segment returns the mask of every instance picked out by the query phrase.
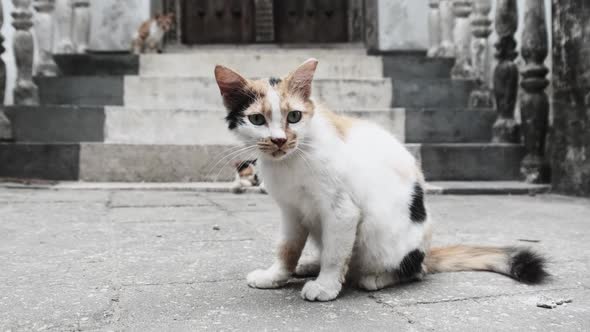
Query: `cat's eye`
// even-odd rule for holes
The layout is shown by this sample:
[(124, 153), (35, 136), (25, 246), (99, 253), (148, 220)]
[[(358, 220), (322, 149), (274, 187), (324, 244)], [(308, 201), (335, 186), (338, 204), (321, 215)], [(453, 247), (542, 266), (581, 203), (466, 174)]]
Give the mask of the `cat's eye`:
[(265, 124), (266, 122), (265, 117), (261, 114), (252, 114), (248, 116), (249, 121), (253, 124), (257, 126), (260, 126)]
[(292, 111), (288, 113), (287, 117), (287, 121), (292, 124), (297, 123), (301, 120), (302, 116), (302, 112), (300, 111)]

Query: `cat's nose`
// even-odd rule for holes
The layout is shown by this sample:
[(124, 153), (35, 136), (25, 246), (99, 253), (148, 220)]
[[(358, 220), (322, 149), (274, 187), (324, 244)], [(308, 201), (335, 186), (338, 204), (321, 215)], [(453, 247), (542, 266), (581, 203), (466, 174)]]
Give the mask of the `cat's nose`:
[(275, 145), (280, 148), (288, 141), (285, 138), (271, 138), (271, 142), (275, 144)]

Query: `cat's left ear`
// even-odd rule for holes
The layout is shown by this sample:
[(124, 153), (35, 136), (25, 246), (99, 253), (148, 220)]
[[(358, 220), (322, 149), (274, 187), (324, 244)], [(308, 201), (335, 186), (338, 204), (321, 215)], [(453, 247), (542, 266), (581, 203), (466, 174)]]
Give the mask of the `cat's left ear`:
[(288, 85), (290, 92), (299, 95), (305, 99), (309, 99), (311, 95), (312, 87), (312, 82), (318, 63), (318, 59), (310, 58), (302, 64), (294, 71), (287, 77)]

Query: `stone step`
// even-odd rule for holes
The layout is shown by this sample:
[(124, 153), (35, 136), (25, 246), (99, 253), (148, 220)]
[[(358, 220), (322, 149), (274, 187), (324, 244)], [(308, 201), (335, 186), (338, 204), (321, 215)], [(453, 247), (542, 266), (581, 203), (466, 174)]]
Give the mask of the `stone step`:
[(122, 105), (124, 92), (124, 76), (66, 76), (64, 77), (36, 77), (35, 80), (38, 86), (40, 102), (43, 105), (67, 105), (90, 106), (115, 105)]
[[(132, 107), (147, 108), (193, 108), (197, 106), (203, 109), (217, 109), (223, 107), (218, 87), (214, 78), (196, 77), (185, 78), (163, 77), (137, 77), (127, 76), (125, 80), (125, 92), (124, 105)], [(314, 81), (313, 88), (313, 94), (316, 100), (323, 102), (333, 108), (351, 109), (360, 108), (389, 108), (392, 103), (392, 85), (390, 79), (319, 79)]]
[(139, 56), (131, 54), (55, 54), (53, 57), (60, 71), (61, 75), (68, 76), (91, 76), (95, 75), (102, 76), (112, 76), (135, 75), (139, 74)]
[[(35, 181), (27, 182), (14, 179), (0, 179), (0, 188), (15, 189), (73, 190), (101, 190), (110, 191), (114, 190), (135, 191), (164, 191), (218, 193), (234, 193), (232, 182), (161, 182), (157, 183), (149, 182), (91, 182), (69, 181)], [(533, 184), (517, 181), (437, 181), (426, 183), (425, 192), (430, 195), (527, 195), (544, 194), (550, 192), (552, 186), (545, 184)], [(265, 194), (261, 187), (245, 188), (243, 193), (256, 194)]]
[[(237, 140), (227, 129), (224, 119), (225, 110), (142, 109), (113, 106), (101, 107), (53, 106), (11, 106), (6, 109), (6, 113), (12, 123), (15, 140), (19, 142), (95, 142), (141, 144), (238, 144)], [(440, 109), (368, 109), (339, 111), (347, 115), (372, 121), (381, 125), (401, 140), (410, 143), (490, 142), (491, 138), (491, 129), (496, 114), (491, 110)]]
[(392, 78), (393, 80), (418, 79), (448, 79), (451, 77), (450, 73), (455, 61), (449, 58), (427, 58), (424, 52), (397, 52), (395, 53), (388, 53), (381, 55), (383, 66), (383, 76)]
[(383, 77), (383, 64), (380, 57), (348, 52), (329, 52), (318, 50), (301, 51), (292, 53), (278, 52), (267, 52), (261, 50), (257, 52), (200, 52), (177, 54), (150, 54), (142, 55), (140, 61), (140, 76), (145, 77), (212, 77), (214, 68), (218, 64), (233, 68), (246, 77), (283, 77), (309, 58), (314, 57), (320, 61), (315, 78), (360, 78), (364, 77), (375, 78)]
[(428, 107), (463, 108), (467, 107), (471, 92), (477, 85), (475, 81), (469, 80), (435, 79), (405, 79), (401, 80), (394, 78), (393, 84), (394, 88), (393, 107), (419, 108)]
[[(52, 180), (74, 180), (108, 182), (174, 182), (207, 181), (229, 181), (233, 179), (231, 163), (232, 157), (223, 159), (235, 145), (157, 145), (135, 144), (73, 143), (1, 143), (0, 148), (0, 160), (5, 160), (0, 165), (0, 177), (13, 178), (32, 178)], [(484, 181), (515, 180), (519, 179), (519, 164), (524, 154), (524, 149), (521, 145), (499, 144), (410, 144), (407, 148), (421, 160), (427, 181)]]

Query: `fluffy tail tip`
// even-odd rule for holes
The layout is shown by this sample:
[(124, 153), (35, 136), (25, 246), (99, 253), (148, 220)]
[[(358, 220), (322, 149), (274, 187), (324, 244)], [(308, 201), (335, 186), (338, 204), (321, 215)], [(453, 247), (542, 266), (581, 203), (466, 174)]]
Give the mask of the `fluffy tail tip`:
[(524, 248), (515, 248), (515, 252), (512, 256), (510, 267), (510, 275), (518, 281), (529, 284), (538, 284), (542, 283), (548, 279), (549, 275), (546, 269), (546, 260), (544, 257), (530, 249)]

